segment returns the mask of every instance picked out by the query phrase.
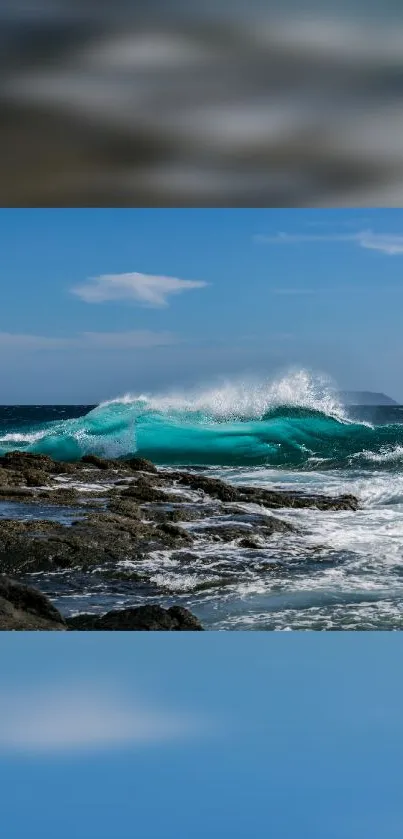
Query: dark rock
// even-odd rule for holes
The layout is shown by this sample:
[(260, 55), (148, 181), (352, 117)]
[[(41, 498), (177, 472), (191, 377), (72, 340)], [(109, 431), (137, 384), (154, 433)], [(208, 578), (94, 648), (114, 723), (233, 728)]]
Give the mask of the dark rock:
[(161, 490), (156, 488), (147, 482), (139, 480), (137, 483), (130, 486), (121, 493), (121, 496), (127, 498), (131, 498), (141, 503), (156, 502), (167, 501), (167, 495)]
[(142, 513), (139, 506), (135, 501), (130, 498), (121, 498), (112, 500), (108, 505), (108, 511), (121, 516), (130, 518), (141, 519)]
[(245, 549), (257, 549), (261, 547), (261, 543), (255, 538), (250, 536), (243, 538), (239, 541), (239, 546)]
[(166, 522), (158, 525), (156, 529), (158, 536), (168, 537), (176, 543), (178, 540), (184, 543), (189, 545), (193, 543), (193, 537), (184, 529), (176, 525), (171, 523)]
[(69, 630), (128, 631), (199, 631), (204, 630), (198, 619), (189, 611), (183, 607), (175, 606), (165, 609), (157, 605), (147, 605), (134, 608), (112, 611), (102, 616), (98, 616), (83, 614), (66, 620)]
[(5, 576), (0, 576), (0, 630), (64, 630), (68, 627), (58, 611), (42, 593), (35, 589), (21, 584)]
[(27, 469), (41, 470), (49, 472), (54, 472), (56, 467), (61, 467), (52, 458), (46, 455), (37, 454), (26, 452), (21, 452), (17, 450), (6, 453), (0, 460), (0, 466), (5, 469), (14, 469), (14, 470), (26, 472)]
[[(152, 539), (154, 529), (137, 518), (120, 515), (107, 511), (108, 512), (92, 513), (84, 519), (80, 519), (74, 522), (72, 527), (76, 539), (79, 538), (84, 543), (89, 540), (93, 545), (94, 539), (98, 545), (103, 544), (108, 551), (111, 557), (115, 554), (117, 559), (119, 558), (119, 539), (132, 537), (135, 539)], [(127, 544), (125, 548), (127, 553)]]
[[(35, 496), (35, 497), (39, 502), (45, 500), (50, 502), (55, 505), (67, 506), (79, 504), (82, 499), (79, 492), (75, 488), (67, 487), (65, 488), (61, 486), (60, 488), (55, 488), (49, 491), (45, 491)], [(91, 502), (96, 499), (90, 498)], [(84, 501), (87, 501), (86, 496)]]
[(80, 463), (91, 465), (101, 470), (106, 470), (110, 468), (110, 464), (109, 461), (95, 455), (90, 454), (82, 457)]
[(243, 487), (239, 489), (239, 496), (238, 500), (245, 502), (258, 504), (272, 509), (291, 508), (297, 509), (308, 508), (316, 508), (322, 510), (351, 510), (353, 511), (358, 509), (358, 502), (357, 498), (351, 495), (344, 495), (335, 497), (331, 497), (322, 495), (306, 495), (302, 493), (294, 492), (287, 492), (270, 490), (254, 487)]
[(127, 465), (134, 471), (139, 471), (153, 473), (158, 473), (157, 467), (150, 461), (144, 458), (138, 457), (134, 457), (126, 460), (123, 462)]
[(21, 473), (8, 468), (4, 468), (0, 466), (0, 486), (4, 487), (12, 485), (13, 486), (18, 486), (23, 482)]
[(184, 484), (195, 490), (201, 490), (210, 496), (218, 499), (222, 501), (236, 501), (239, 497), (239, 491), (234, 487), (225, 483), (219, 479), (211, 478), (203, 475), (177, 472), (173, 475), (177, 480), (180, 485)]
[(247, 526), (238, 525), (231, 523), (226, 523), (214, 525), (209, 525), (206, 527), (195, 528), (192, 532), (197, 535), (203, 537), (203, 536), (212, 537), (218, 541), (227, 542), (235, 541), (239, 539), (252, 538), (256, 535), (266, 536), (270, 536), (276, 533), (292, 532), (296, 529), (292, 525), (279, 519), (271, 517), (264, 517), (264, 524), (252, 529)]
[(32, 489), (21, 487), (2, 486), (4, 487), (0, 487), (0, 497), (13, 498), (17, 500), (20, 498), (33, 498), (35, 497), (34, 493)]
[(0, 572), (12, 575), (71, 568), (83, 570), (118, 562), (129, 559), (132, 561), (142, 557), (148, 551), (188, 544), (193, 540), (186, 532), (178, 528), (169, 532), (132, 516), (125, 516), (109, 511), (93, 513), (66, 526), (53, 521), (42, 521), (0, 520)]
[(38, 487), (45, 486), (49, 484), (49, 475), (42, 470), (36, 470), (32, 469), (24, 474), (24, 478), (25, 484), (29, 487)]
[(201, 490), (211, 497), (224, 501), (255, 503), (272, 509), (289, 508), (317, 508), (323, 510), (357, 510), (359, 505), (356, 497), (351, 495), (344, 495), (336, 497), (332, 497), (321, 495), (305, 495), (304, 493), (269, 490), (263, 488), (243, 486), (235, 487), (227, 484), (219, 479), (183, 472), (173, 473), (178, 482), (194, 489)]
[[(183, 503), (171, 509), (162, 508), (158, 505), (147, 507), (147, 516), (155, 522), (159, 522), (163, 523), (168, 522), (189, 522), (201, 520), (217, 514), (217, 506), (202, 504), (193, 504)], [(227, 512), (222, 508), (221, 512)]]

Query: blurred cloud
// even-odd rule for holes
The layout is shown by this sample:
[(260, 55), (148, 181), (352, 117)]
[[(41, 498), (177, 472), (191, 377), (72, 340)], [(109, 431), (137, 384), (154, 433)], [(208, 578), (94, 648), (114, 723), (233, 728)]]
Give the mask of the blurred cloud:
[(112, 693), (99, 685), (78, 686), (64, 685), (38, 691), (29, 689), (16, 693), (3, 693), (0, 699), (0, 753), (9, 752), (42, 754), (71, 752), (119, 746), (155, 744), (178, 741), (198, 736), (210, 730), (206, 720), (180, 712), (172, 712), (162, 708), (153, 710), (149, 706)]
[[(349, 235), (313, 235), (280, 233), (270, 236), (259, 235), (254, 238), (256, 242), (271, 244), (308, 244), (329, 242), (354, 243), (363, 248), (379, 251), (389, 255), (398, 255), (403, 253), (403, 235), (385, 234), (376, 234), (369, 230)], [(284, 289), (280, 293), (287, 293)]]
[(76, 337), (68, 337), (64, 338), (0, 332), (0, 347), (4, 348), (28, 350), (37, 350), (78, 349), (82, 350), (101, 349), (113, 350), (142, 348), (144, 349), (175, 344), (180, 340), (171, 332), (154, 332), (146, 330), (138, 330), (124, 333), (104, 333), (86, 332)]
[(397, 2), (348, 3), (312, 3), (303, 10), (297, 2), (206, 2), (200, 7), (177, 0), (134, 4), (117, 0), (113, 4), (68, 0), (4, 0), (0, 7), (2, 72), (0, 86), (0, 195), (3, 206), (374, 206), (401, 206), (403, 199), (402, 105), (403, 83), (403, 21)]
[(71, 289), (72, 293), (78, 296), (87, 303), (100, 303), (108, 301), (129, 300), (141, 303), (150, 307), (163, 307), (168, 305), (168, 299), (170, 295), (178, 294), (193, 289), (206, 287), (207, 283), (199, 281), (190, 281), (167, 277), (149, 275), (138, 273), (127, 273), (114, 275), (104, 275), (94, 278), (84, 284)]

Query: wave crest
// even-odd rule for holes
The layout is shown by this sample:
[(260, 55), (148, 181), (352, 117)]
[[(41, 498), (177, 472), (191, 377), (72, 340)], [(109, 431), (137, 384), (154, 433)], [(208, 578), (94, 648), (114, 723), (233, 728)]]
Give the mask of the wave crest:
[(372, 426), (349, 419), (337, 398), (329, 380), (324, 377), (312, 376), (305, 371), (296, 371), (275, 382), (226, 383), (220, 387), (158, 396), (146, 395), (128, 395), (99, 405), (83, 417), (44, 424), (26, 429), (26, 434), (14, 429), (0, 438), (0, 453), (16, 449), (49, 454), (58, 460), (75, 460), (88, 453), (115, 458), (138, 454), (160, 463), (190, 465), (271, 465), (279, 467), (316, 469), (352, 466), (367, 468), (396, 468), (400, 466), (403, 443), (403, 425)]

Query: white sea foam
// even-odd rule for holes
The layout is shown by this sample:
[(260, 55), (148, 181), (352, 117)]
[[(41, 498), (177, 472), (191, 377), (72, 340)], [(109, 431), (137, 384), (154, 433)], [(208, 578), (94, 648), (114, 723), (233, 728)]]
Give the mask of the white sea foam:
[(388, 463), (403, 460), (403, 447), (399, 445), (392, 447), (383, 447), (377, 452), (366, 450), (364, 450), (360, 453), (354, 456), (355, 458), (359, 457), (360, 459), (375, 463)]
[(1, 437), (0, 438), (0, 443), (4, 443), (8, 444), (12, 443), (19, 444), (31, 444), (36, 442), (42, 439), (46, 436), (47, 432), (45, 431), (36, 431), (38, 432), (25, 433), (27, 434), (19, 433), (8, 433)]
[(151, 410), (163, 412), (202, 412), (218, 418), (236, 417), (258, 419), (270, 410), (280, 406), (298, 407), (319, 411), (343, 421), (348, 421), (343, 407), (337, 396), (335, 388), (330, 378), (324, 375), (315, 375), (306, 370), (295, 370), (278, 379), (261, 381), (251, 378), (245, 380), (223, 381), (215, 387), (205, 388), (201, 386), (191, 391), (177, 391), (159, 395), (135, 394), (128, 394), (101, 404), (96, 410), (110, 405), (119, 404), (128, 405), (132, 404), (143, 405), (145, 410)]

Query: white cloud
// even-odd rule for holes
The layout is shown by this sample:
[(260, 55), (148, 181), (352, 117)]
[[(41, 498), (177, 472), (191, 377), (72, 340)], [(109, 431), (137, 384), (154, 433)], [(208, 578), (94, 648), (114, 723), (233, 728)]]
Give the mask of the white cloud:
[(403, 253), (403, 235), (375, 234), (369, 231), (357, 234), (357, 241), (361, 247), (380, 251), (388, 255), (397, 255)]
[(116, 301), (131, 300), (149, 307), (163, 307), (168, 305), (168, 296), (178, 294), (186, 291), (207, 286), (207, 282), (183, 280), (175, 278), (135, 273), (126, 273), (113, 275), (102, 275), (91, 279), (79, 286), (72, 288), (71, 292), (87, 303), (100, 303), (108, 301)]
[(377, 234), (368, 230), (348, 235), (337, 234), (321, 235), (290, 234), (282, 233), (267, 236), (261, 235), (255, 237), (255, 241), (268, 244), (285, 244), (316, 243), (332, 242), (351, 243), (355, 244), (362, 248), (376, 250), (391, 256), (396, 255), (403, 254), (403, 235), (387, 234)]
[(199, 736), (207, 732), (209, 727), (205, 720), (192, 715), (155, 709), (112, 694), (101, 687), (93, 686), (59, 687), (41, 692), (22, 690), (17, 694), (2, 695), (0, 699), (0, 753), (9, 752), (40, 754), (85, 751), (108, 747), (155, 744), (176, 741)]
[(18, 350), (28, 350), (32, 351), (39, 350), (75, 349), (86, 350), (96, 349), (103, 350), (144, 349), (161, 346), (175, 345), (180, 340), (171, 332), (155, 332), (147, 330), (135, 330), (130, 332), (114, 333), (107, 333), (85, 332), (73, 337), (60, 338), (56, 337), (0, 332), (0, 348), (6, 348)]

